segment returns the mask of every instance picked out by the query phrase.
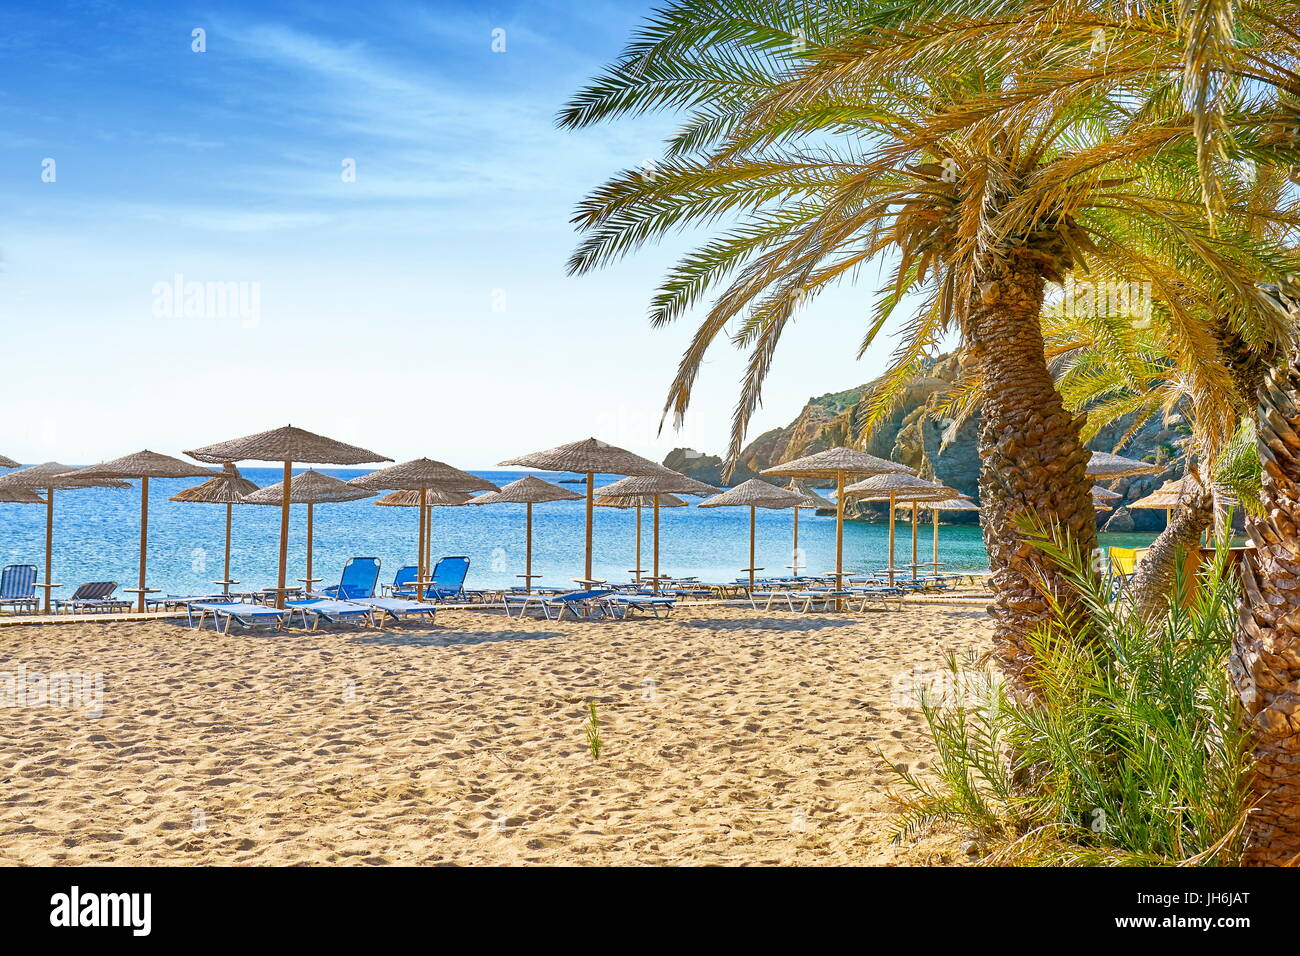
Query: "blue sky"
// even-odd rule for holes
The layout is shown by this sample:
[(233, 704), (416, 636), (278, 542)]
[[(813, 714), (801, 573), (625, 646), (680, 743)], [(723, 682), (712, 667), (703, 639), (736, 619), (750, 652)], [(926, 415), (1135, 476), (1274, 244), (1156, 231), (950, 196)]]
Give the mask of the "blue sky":
[[(576, 240), (567, 219), (584, 192), (616, 171), (654, 158), (673, 121), (659, 117), (574, 133), (554, 129), (556, 108), (619, 50), (648, 3), (385, 3), (359, 4), (8, 4), (0, 14), (0, 308), (3, 312), (5, 429), (0, 452), (21, 460), (87, 463), (147, 447), (170, 453), (290, 422), (403, 459), (427, 454), (469, 468), (592, 434), (656, 458), (678, 443), (717, 453), (724, 449), (742, 361), (726, 343), (709, 357), (685, 431), (657, 435), (659, 409), (693, 323), (651, 331), (644, 316), (656, 280), (685, 244), (658, 247), (590, 277), (566, 278), (563, 265)], [(856, 385), (880, 371), (888, 343), (860, 363), (853, 358), (869, 303), (868, 284), (812, 303), (785, 341), (752, 434), (790, 420), (809, 396)], [(232, 316), (206, 304), (191, 315), (165, 295), (177, 282), (200, 290), (241, 282), (248, 312)], [(194, 29), (205, 30), (206, 52), (192, 51)], [(504, 31), (505, 52), (493, 52), (494, 31)]]

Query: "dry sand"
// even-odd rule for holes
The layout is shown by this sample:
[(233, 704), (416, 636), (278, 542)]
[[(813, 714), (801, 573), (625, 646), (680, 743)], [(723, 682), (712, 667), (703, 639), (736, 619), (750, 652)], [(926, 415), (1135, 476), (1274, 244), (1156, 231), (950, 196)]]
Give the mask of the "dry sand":
[[(30, 705), (0, 709), (0, 862), (32, 864), (951, 864), (963, 861), (956, 836), (941, 834), (899, 847), (892, 844), (891, 776), (876, 753), (924, 772), (930, 756), (917, 710), (900, 707), (895, 682), (941, 667), (946, 650), (985, 650), (991, 629), (979, 608), (931, 606), (847, 614), (684, 608), (672, 621), (596, 622), (509, 621), (499, 612), (444, 610), (436, 626), (221, 636), (159, 621), (0, 628), (0, 671), (103, 673), (103, 714), (96, 719), (81, 709)], [(588, 752), (584, 729), (587, 699), (597, 700), (604, 750), (598, 762)]]

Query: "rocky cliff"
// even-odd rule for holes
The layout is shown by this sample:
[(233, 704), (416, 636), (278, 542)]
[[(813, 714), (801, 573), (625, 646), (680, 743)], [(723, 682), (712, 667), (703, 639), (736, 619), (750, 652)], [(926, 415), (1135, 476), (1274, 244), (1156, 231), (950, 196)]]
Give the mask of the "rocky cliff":
[[(978, 499), (978, 415), (965, 422), (949, 446), (940, 451), (946, 422), (925, 419), (925, 408), (929, 398), (948, 387), (958, 372), (955, 357), (939, 357), (923, 377), (911, 385), (891, 417), (878, 428), (864, 450), (920, 469), (927, 458), (934, 464), (934, 478)], [(810, 399), (790, 425), (763, 433), (745, 447), (728, 484), (738, 484), (776, 463), (846, 443), (853, 408), (874, 382), (859, 387)], [(1160, 530), (1164, 521), (1163, 512), (1130, 511), (1123, 506), (1145, 495), (1168, 478), (1183, 474), (1177, 443), (1188, 434), (1185, 423), (1177, 415), (1169, 423), (1147, 422), (1121, 449), (1114, 446), (1127, 430), (1122, 423), (1106, 428), (1092, 443), (1093, 449), (1111, 451), (1148, 461), (1169, 463), (1161, 475), (1123, 479), (1107, 485), (1124, 496), (1107, 515), (1113, 516), (1113, 530)], [(722, 484), (723, 460), (688, 448), (673, 450), (663, 464), (707, 483)], [(860, 517), (871, 518), (883, 514), (883, 506), (867, 504), (860, 507)], [(945, 514), (946, 520), (975, 522), (977, 516), (973, 512)]]

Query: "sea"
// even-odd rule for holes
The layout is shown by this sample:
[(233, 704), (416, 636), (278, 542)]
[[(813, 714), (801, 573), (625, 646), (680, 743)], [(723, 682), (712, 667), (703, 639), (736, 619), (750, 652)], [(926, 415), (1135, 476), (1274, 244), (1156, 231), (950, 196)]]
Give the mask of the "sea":
[[(67, 596), (82, 582), (111, 580), (134, 588), (138, 575), (140, 495), (138, 480), (130, 489), (80, 489), (55, 492), (53, 580), (64, 583), (55, 596)], [(166, 594), (209, 594), (223, 571), (225, 506), (168, 501), (172, 495), (202, 482), (194, 479), (152, 479), (149, 515), (148, 585)], [(417, 508), (377, 507), (374, 498), (314, 507), (314, 575), (335, 584), (348, 556), (375, 556), (382, 560), (381, 582), (417, 560)], [(525, 567), (524, 505), (434, 507), (432, 514), (433, 556), (466, 555), (471, 561), (467, 587), (516, 586)], [(734, 580), (748, 564), (748, 508), (701, 509), (693, 506), (661, 509), (661, 572), (716, 582)], [(567, 587), (583, 573), (584, 501), (534, 505), (533, 568), (539, 586)], [(235, 590), (251, 590), (276, 584), (279, 524), (279, 508), (238, 504), (234, 509), (231, 575), (242, 583)], [(594, 522), (594, 576), (625, 581), (635, 564), (636, 509), (596, 508)], [(0, 503), (0, 564), (34, 564), (43, 570), (46, 510), (43, 505)], [(784, 575), (792, 561), (792, 512), (757, 510), (757, 564), (769, 575)], [(835, 516), (799, 512), (800, 573), (823, 573), (835, 570)], [(888, 525), (854, 521), (844, 525), (845, 571), (871, 571), (887, 566)], [(978, 526), (940, 526), (940, 559), (948, 570), (982, 571), (989, 564)], [(287, 577), (292, 581), (305, 575), (306, 505), (293, 505)], [(473, 472), (500, 486), (530, 473), (582, 494), (585, 486), (571, 474), (487, 469)], [(910, 562), (911, 531), (904, 520), (896, 525), (896, 564)], [(282, 469), (249, 467), (240, 472), (261, 487), (280, 481)], [(1151, 534), (1103, 535), (1103, 545), (1134, 547), (1150, 543)], [(932, 529), (924, 511), (918, 537), (921, 562), (931, 559)], [(642, 567), (651, 567), (651, 513), (643, 508)], [(344, 480), (368, 473), (363, 469), (316, 469)], [(597, 475), (596, 488), (619, 478)]]

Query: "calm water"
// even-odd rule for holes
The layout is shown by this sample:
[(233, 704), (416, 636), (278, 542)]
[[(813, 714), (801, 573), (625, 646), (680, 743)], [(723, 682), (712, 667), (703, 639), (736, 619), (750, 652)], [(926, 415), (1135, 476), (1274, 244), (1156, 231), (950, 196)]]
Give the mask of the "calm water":
[[(85, 580), (115, 580), (125, 587), (135, 586), (138, 572), (139, 489), (136, 481), (131, 490), (90, 489), (56, 492), (54, 578), (65, 585), (57, 594), (65, 596)], [(151, 480), (149, 585), (170, 593), (208, 593), (222, 572), (225, 506), (171, 502), (166, 499), (198, 480)], [(372, 499), (315, 506), (314, 570), (325, 584), (335, 583), (348, 556), (379, 556), (384, 564), (380, 580), (389, 580), (399, 566), (415, 563), (417, 516), (415, 508), (376, 507)], [(434, 508), (433, 512), (434, 555), (464, 554), (471, 558), (470, 586), (513, 586), (524, 565), (524, 505)], [(748, 509), (661, 509), (661, 569), (668, 574), (731, 581), (748, 562)], [(583, 571), (583, 501), (534, 506), (534, 572), (542, 574), (539, 585), (565, 586)], [(231, 574), (247, 589), (275, 584), (280, 509), (259, 506), (235, 506)], [(635, 557), (635, 509), (595, 509), (595, 576), (623, 580)], [(0, 564), (28, 563), (43, 567), (45, 506), (0, 503)], [(783, 574), (791, 559), (791, 512), (758, 510), (758, 562), (770, 574)], [(852, 522), (845, 526), (845, 569), (868, 570), (886, 566), (888, 526)], [(809, 572), (834, 570), (834, 518), (800, 512), (800, 546)], [(980, 531), (976, 526), (940, 527), (940, 557), (950, 568), (976, 570), (988, 567)], [(293, 505), (288, 578), (305, 576), (305, 506)], [(499, 486), (529, 473), (556, 482), (573, 476), (518, 471), (477, 472)], [(279, 468), (244, 468), (242, 473), (261, 487), (280, 480)], [(905, 523), (898, 524), (897, 562), (910, 561), (910, 531)], [(1131, 547), (1149, 542), (1152, 535), (1108, 535), (1105, 543)], [(643, 566), (650, 567), (650, 509), (644, 509)], [(919, 530), (921, 561), (930, 559), (931, 528), (927, 522)], [(346, 480), (366, 470), (330, 469), (327, 473)], [(598, 488), (618, 476), (598, 476)], [(582, 484), (564, 485), (581, 494)]]

